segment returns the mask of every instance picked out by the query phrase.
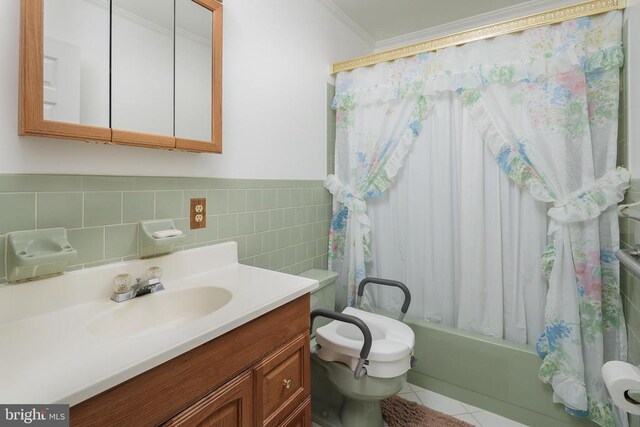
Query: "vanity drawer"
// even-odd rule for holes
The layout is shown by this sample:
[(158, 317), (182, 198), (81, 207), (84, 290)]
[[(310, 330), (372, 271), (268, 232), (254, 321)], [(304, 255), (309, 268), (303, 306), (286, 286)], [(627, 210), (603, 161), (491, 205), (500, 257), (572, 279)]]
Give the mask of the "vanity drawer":
[(309, 333), (304, 333), (268, 357), (254, 369), (256, 425), (262, 425), (266, 427), (274, 426), (278, 424), (310, 395), (310, 378), (309, 365), (310, 361), (309, 346)]
[(312, 425), (311, 418), (311, 398), (309, 397), (278, 427), (309, 427)]

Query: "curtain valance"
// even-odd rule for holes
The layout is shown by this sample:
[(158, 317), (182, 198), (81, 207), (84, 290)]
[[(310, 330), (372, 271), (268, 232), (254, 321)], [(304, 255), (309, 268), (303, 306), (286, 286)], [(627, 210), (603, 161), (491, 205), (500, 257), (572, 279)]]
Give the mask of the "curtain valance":
[(539, 81), (574, 70), (590, 73), (622, 67), (624, 57), (619, 37), (619, 28), (612, 24), (610, 13), (563, 22), (557, 25), (528, 30), (520, 34), (513, 34), (476, 42), (467, 45), (435, 51), (355, 70), (349, 73), (339, 73), (336, 79), (336, 95), (332, 106), (338, 110), (351, 110), (356, 105), (388, 102), (421, 95), (434, 95), (440, 92), (479, 88), (494, 83), (505, 84), (530, 81)]

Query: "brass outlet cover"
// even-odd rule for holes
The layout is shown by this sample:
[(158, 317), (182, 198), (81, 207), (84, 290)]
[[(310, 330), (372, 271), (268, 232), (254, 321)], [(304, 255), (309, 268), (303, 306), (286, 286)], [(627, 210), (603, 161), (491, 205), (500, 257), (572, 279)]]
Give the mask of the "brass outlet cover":
[(197, 229), (206, 228), (206, 198), (195, 198), (190, 200), (190, 229)]

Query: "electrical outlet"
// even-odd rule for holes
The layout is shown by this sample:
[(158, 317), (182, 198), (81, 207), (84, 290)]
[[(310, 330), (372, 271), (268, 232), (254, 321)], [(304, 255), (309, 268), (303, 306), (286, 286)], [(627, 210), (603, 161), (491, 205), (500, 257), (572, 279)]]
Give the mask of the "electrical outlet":
[(199, 198), (195, 199), (190, 199), (190, 229), (198, 229), (206, 227), (206, 198)]

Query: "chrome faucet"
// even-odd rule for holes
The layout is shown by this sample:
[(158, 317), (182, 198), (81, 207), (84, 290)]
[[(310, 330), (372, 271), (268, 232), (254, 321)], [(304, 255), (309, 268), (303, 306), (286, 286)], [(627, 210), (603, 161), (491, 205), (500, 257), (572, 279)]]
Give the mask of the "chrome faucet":
[(132, 284), (132, 277), (128, 274), (119, 274), (114, 279), (115, 287), (115, 291), (111, 297), (112, 300), (118, 303), (151, 293), (161, 291), (165, 289), (164, 285), (161, 283), (160, 279), (162, 275), (162, 270), (158, 267), (150, 267), (145, 274), (145, 279), (137, 278), (135, 284)]

